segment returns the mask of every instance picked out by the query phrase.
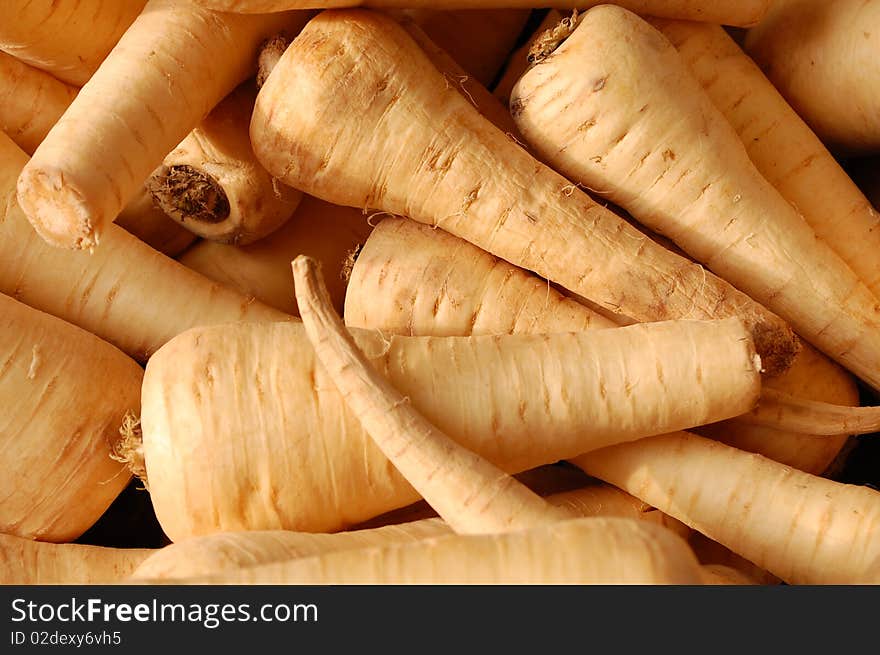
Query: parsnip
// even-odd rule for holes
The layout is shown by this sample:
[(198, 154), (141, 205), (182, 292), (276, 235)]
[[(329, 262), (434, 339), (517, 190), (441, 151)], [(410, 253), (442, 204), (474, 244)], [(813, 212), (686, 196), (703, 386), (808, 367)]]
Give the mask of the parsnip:
[(514, 89), (510, 111), (533, 148), (571, 180), (597, 189), (651, 228), (667, 236), (711, 270), (785, 318), (799, 335), (874, 387), (880, 388), (880, 303), (839, 256), (819, 238), (796, 211), (756, 170), (736, 133), (701, 88), (668, 40), (641, 18), (619, 7), (607, 5), (589, 10), (553, 54), (526, 73)]
[(15, 202), (15, 181), (27, 160), (26, 156), (6, 135), (0, 134), (0, 291), (38, 309), (60, 317), (109, 341), (134, 358), (143, 361), (168, 339), (196, 325), (246, 320), (289, 320), (289, 316), (211, 281), (157, 252), (118, 226), (110, 226), (104, 240), (112, 245), (93, 254), (53, 249), (37, 236)]
[(794, 470), (758, 455), (748, 454), (715, 441), (684, 433), (677, 433), (604, 449), (572, 460), (589, 473), (627, 491), (676, 518), (790, 584), (853, 584), (868, 581), (867, 569), (880, 552), (880, 492), (864, 487), (842, 484)]
[(4, 474), (0, 480), (0, 532), (45, 541), (67, 541), (77, 538), (98, 519), (130, 480), (130, 470), (112, 458), (120, 441), (119, 431), (127, 414), (138, 414), (143, 370), (116, 348), (79, 328), (0, 294), (0, 449), (4, 457)]
[(221, 99), (256, 71), (257, 46), (268, 36), (284, 29), (294, 30), (306, 21), (308, 13), (239, 16), (214, 12), (171, 0), (150, 0), (140, 14), (39, 147), (18, 181), (18, 200), (37, 232), (52, 245), (76, 249), (94, 249), (111, 223), (169, 151), (184, 138)]
[(296, 293), (305, 333), (318, 360), (364, 431), (406, 479), (457, 534), (489, 534), (530, 529), (572, 518), (575, 514), (550, 504), (512, 476), (452, 439), (434, 425), (400, 392), (372, 366), (334, 309), (316, 261), (302, 254), (291, 263)]
[[(172, 540), (220, 531), (250, 529), (337, 530), (417, 500), (417, 495), (357, 424), (325, 371), (319, 366), (301, 325), (294, 323), (251, 323), (192, 329), (167, 343), (148, 362), (142, 396), (143, 451), (152, 500), (161, 525)], [(761, 387), (751, 340), (739, 320), (720, 321), (679, 321), (638, 325), (592, 333), (441, 338), (384, 337), (380, 332), (355, 332), (357, 342), (380, 372), (442, 431), (510, 473), (573, 456), (602, 445), (709, 422), (744, 413), (756, 402)]]
[(322, 555), (227, 572), (216, 576), (174, 581), (178, 583), (216, 584), (613, 584), (701, 584), (704, 580), (702, 571), (693, 554), (681, 538), (658, 526), (623, 518), (583, 518), (556, 523), (546, 527), (497, 535), (450, 535), (408, 543), (332, 552)]
[(0, 533), (0, 585), (82, 585), (118, 582), (127, 578), (149, 557), (155, 553), (152, 549), (136, 549), (109, 548), (87, 545), (46, 543)]
[(504, 133), (489, 124), (466, 99), (452, 89), (398, 23), (378, 13), (354, 10), (323, 12), (311, 21), (286, 51), (259, 92), (251, 125), (251, 140), (259, 161), (282, 181), (330, 202), (400, 214), (450, 231), (504, 259), (535, 272), (630, 319), (653, 320), (739, 316), (750, 326), (767, 372), (780, 373), (786, 369), (797, 350), (797, 341), (783, 321), (699, 266), (666, 251), (535, 160)]
[[(384, 334), (448, 336), (579, 331), (616, 327), (613, 321), (562, 295), (547, 283), (451, 235), (404, 219), (382, 219), (362, 248), (353, 267), (346, 298), (345, 319), (350, 327), (380, 330)], [(799, 469), (820, 475), (843, 447), (846, 437), (824, 439), (755, 425), (739, 425), (733, 430), (724, 423), (700, 428), (701, 432), (746, 450), (757, 452)], [(764, 389), (777, 389), (802, 398), (843, 405), (858, 405), (859, 393), (852, 376), (810, 347), (803, 347), (789, 370), (784, 375), (764, 379)]]

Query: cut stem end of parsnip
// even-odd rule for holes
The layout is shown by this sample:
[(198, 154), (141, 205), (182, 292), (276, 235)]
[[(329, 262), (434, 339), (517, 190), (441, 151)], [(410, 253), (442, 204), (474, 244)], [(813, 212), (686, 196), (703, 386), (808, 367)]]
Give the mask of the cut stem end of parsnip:
[(220, 224), (230, 216), (230, 204), (227, 196), (221, 185), (210, 175), (191, 166), (185, 165), (161, 167), (149, 178), (146, 187), (163, 211), (169, 216), (185, 226), (192, 222), (212, 226)]

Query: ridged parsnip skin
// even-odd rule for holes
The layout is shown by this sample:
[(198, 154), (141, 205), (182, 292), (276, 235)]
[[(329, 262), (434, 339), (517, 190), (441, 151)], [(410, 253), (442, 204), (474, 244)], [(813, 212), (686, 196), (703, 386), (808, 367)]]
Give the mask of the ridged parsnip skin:
[(844, 434), (862, 435), (880, 432), (880, 407), (875, 406), (863, 407), (849, 407), (807, 400), (772, 390), (763, 390), (759, 405), (748, 413), (736, 418), (734, 422), (752, 425), (769, 426), (819, 436), (834, 436)]
[(132, 573), (132, 579), (165, 580), (216, 575), (224, 572), (298, 558), (309, 557), (338, 550), (355, 549), (387, 544), (411, 542), (452, 533), (451, 529), (438, 517), (366, 530), (332, 533), (319, 533), (284, 531), (253, 531), (227, 532), (186, 539), (169, 545), (154, 553)]
[(688, 525), (791, 584), (854, 584), (864, 580), (865, 569), (880, 553), (880, 493), (869, 488), (842, 484), (795, 470), (758, 455), (749, 454), (717, 442), (685, 433), (677, 433), (608, 448), (579, 457), (573, 461), (592, 475), (618, 486)]
[(385, 218), (377, 225), (359, 252), (351, 273), (345, 299), (344, 318), (349, 327), (381, 330), (383, 334), (399, 334), (413, 336), (465, 336), (495, 334), (568, 332), (618, 327), (616, 323), (562, 295), (547, 282), (450, 234), (402, 218)]
[(325, 280), (336, 309), (342, 311), (347, 285), (344, 276), (351, 258), (373, 229), (368, 218), (361, 211), (328, 203), (306, 195), (291, 219), (269, 237), (247, 246), (234, 246), (207, 241), (196, 244), (177, 259), (183, 264), (207, 277), (292, 315), (298, 315), (294, 286), (290, 270), (290, 263), (297, 255), (304, 254), (319, 260), (325, 272)]
[[(383, 335), (398, 334), (413, 336), (449, 336), (580, 331), (616, 327), (613, 322), (551, 288), (547, 282), (513, 266), (450, 234), (404, 219), (390, 218), (381, 221), (364, 244), (352, 269), (346, 297), (345, 320), (350, 327), (379, 330)], [(818, 438), (763, 427), (738, 425), (734, 430), (724, 423), (697, 429), (741, 449), (759, 453), (799, 469), (820, 475), (843, 447), (846, 437)], [(859, 391), (851, 375), (809, 346), (804, 346), (786, 373), (763, 381), (764, 387), (780, 390), (802, 398), (849, 406), (859, 405)]]
[(374, 208), (440, 227), (475, 244), (497, 256), (545, 277), (621, 315), (640, 320), (741, 316), (751, 328), (767, 371), (779, 372), (785, 369), (798, 348), (792, 333), (780, 319), (698, 265), (663, 249), (536, 160), (503, 132), (490, 125), (464, 97), (454, 90), (398, 24), (377, 12), (354, 10), (324, 12), (312, 20), (289, 47), (259, 92), (251, 125), (251, 138), (257, 158), (280, 180), (330, 202), (361, 208)]
[(131, 472), (110, 457), (127, 413), (139, 414), (142, 371), (139, 365), (114, 347), (79, 328), (0, 294), (0, 450), (3, 454), (4, 473), (0, 481), (0, 532), (45, 541), (67, 541), (77, 538), (96, 521), (128, 483)]
[(10, 140), (0, 132), (0, 291), (30, 305), (81, 327), (112, 343), (136, 359), (144, 361), (160, 346), (174, 336), (194, 326), (243, 320), (287, 320), (288, 316), (253, 299), (213, 282), (154, 250), (116, 225), (109, 226), (104, 239), (111, 246), (91, 254), (52, 248), (36, 235), (15, 201), (15, 181), (28, 157)]
[(860, 152), (876, 152), (880, 147), (880, 103), (876, 83), (880, 70), (877, 54), (880, 43), (880, 4), (871, 0), (776, 0), (763, 23), (746, 33), (745, 48), (794, 108), (827, 144), (839, 151)]
[[(132, 573), (133, 578), (160, 580), (214, 575), (226, 571), (326, 553), (333, 551), (415, 541), (453, 533), (448, 525), (438, 518), (429, 518), (373, 528), (331, 533), (317, 533), (282, 531), (251, 531), (219, 533), (186, 539), (157, 550)], [(605, 485), (595, 485), (553, 495), (546, 499), (552, 503), (566, 508), (580, 516), (617, 516), (635, 519), (655, 520), (643, 502), (613, 487)], [(674, 519), (666, 517), (672, 523)]]
[(13, 139), (18, 146), (28, 154), (32, 154), (38, 145), (76, 96), (78, 89), (62, 82), (48, 74), (23, 62), (8, 54), (0, 52), (0, 129)]
[(3, 0), (5, 19), (0, 26), (0, 49), (35, 67), (48, 72), (60, 80), (78, 86), (85, 84), (143, 8), (147, 0), (11, 0)]
[(438, 11), (431, 9), (403, 9), (398, 13), (415, 21), (438, 47), (449, 53), (461, 67), (480, 84), (487, 87), (492, 84), (517, 41), (529, 18), (530, 11), (505, 9), (487, 10)]
[[(387, 8), (422, 8), (450, 10), (471, 9), (501, 9), (532, 8), (538, 6), (562, 9), (583, 9), (603, 3), (596, 0), (542, 0), (538, 3), (534, 0), (194, 0), (195, 4), (222, 11), (256, 13), (309, 8), (321, 9), (354, 7)], [(767, 12), (771, 0), (716, 0), (709, 2), (702, 0), (619, 0), (618, 4), (638, 13), (674, 18), (740, 26), (748, 26), (758, 23)]]
[(623, 518), (580, 518), (529, 530), (493, 535), (448, 535), (411, 543), (333, 552), (329, 554), (233, 571), (222, 575), (181, 581), (185, 583), (221, 584), (300, 584), (307, 585), (352, 584), (666, 584), (690, 585), (703, 583), (702, 571), (694, 555), (680, 537), (658, 526)]
[(620, 205), (648, 227), (668, 237), (705, 266), (780, 315), (806, 340), (874, 387), (880, 389), (880, 303), (839, 256), (817, 236), (800, 215), (755, 168), (735, 131), (713, 104), (666, 38), (637, 15), (610, 4), (588, 11), (568, 39), (550, 57), (527, 72), (514, 89), (510, 110), (532, 147), (572, 181), (603, 190), (603, 197)]
[(19, 202), (38, 233), (51, 244), (62, 248), (91, 249), (98, 245), (103, 233), (169, 151), (182, 140), (220, 100), (255, 71), (258, 46), (268, 35), (303, 24), (309, 13), (244, 16), (217, 13), (173, 0), (150, 0), (145, 7), (40, 146), (18, 181)]
[[(415, 501), (418, 496), (362, 430), (316, 358), (300, 323), (230, 324), (191, 330), (167, 343), (148, 362), (142, 394), (143, 445), (152, 501), (163, 530), (173, 540), (220, 531), (271, 529), (334, 531)], [(356, 339), (375, 367), (433, 423), (450, 437), (510, 472), (522, 471), (606, 445), (743, 414), (757, 401), (760, 387), (751, 340), (738, 320), (688, 321), (649, 324), (578, 334), (493, 336), (465, 338), (386, 338), (378, 332), (355, 331)]]
[(150, 549), (135, 549), (109, 548), (87, 545), (46, 543), (0, 533), (0, 585), (69, 585), (108, 584), (121, 581), (129, 577), (141, 563), (155, 552)]
[(302, 199), (300, 192), (276, 181), (256, 160), (249, 140), (249, 125), (257, 90), (253, 80), (241, 85), (218, 104), (202, 122), (175, 148), (166, 156), (161, 166), (150, 176), (147, 185), (156, 201), (166, 214), (198, 236), (223, 243), (247, 245), (271, 234), (290, 219)]
[(880, 265), (875, 254), (880, 250), (880, 215), (811, 129), (787, 102), (754, 62), (721, 27), (690, 22), (653, 20), (653, 24), (670, 40), (715, 105), (735, 129), (757, 169), (800, 213), (813, 229), (817, 236), (839, 254), (875, 296), (880, 296)]

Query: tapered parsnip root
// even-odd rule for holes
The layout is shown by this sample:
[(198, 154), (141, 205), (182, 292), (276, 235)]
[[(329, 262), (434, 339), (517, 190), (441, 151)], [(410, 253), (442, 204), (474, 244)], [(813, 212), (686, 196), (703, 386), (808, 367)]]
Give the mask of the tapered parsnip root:
[(250, 143), (248, 130), (257, 90), (253, 82), (246, 82), (227, 97), (172, 151), (166, 156), (162, 166), (147, 180), (147, 187), (166, 214), (194, 233), (206, 239), (238, 245), (245, 245), (261, 239), (276, 230), (292, 217), (302, 197), (301, 193), (277, 181), (256, 161)]
[(96, 247), (105, 230), (166, 155), (202, 120), (213, 106), (255, 72), (258, 47), (265, 38), (284, 29), (294, 30), (306, 21), (308, 13), (243, 16), (213, 12), (173, 0), (150, 0), (120, 41), (41, 144), (22, 173), (18, 186), (18, 200), (37, 232), (53, 246), (88, 250)]
[(734, 420), (737, 422), (770, 427), (819, 436), (862, 435), (880, 431), (880, 407), (848, 407), (797, 398), (785, 393), (770, 389), (765, 389), (757, 406), (748, 413)]
[(677, 433), (604, 449), (572, 460), (587, 472), (629, 492), (688, 525), (791, 584), (852, 584), (864, 581), (867, 567), (880, 553), (880, 493), (869, 488), (842, 484), (791, 469), (758, 455), (752, 455), (717, 442), (685, 433)]
[(260, 163), (284, 182), (330, 202), (406, 216), (454, 233), (499, 257), (533, 271), (619, 314), (638, 321), (739, 316), (749, 325), (768, 373), (784, 372), (798, 349), (792, 331), (777, 317), (701, 267), (663, 249), (536, 160), (500, 130), (491, 126), (467, 100), (452, 89), (399, 24), (378, 13), (353, 10), (324, 12), (312, 20), (289, 47), (259, 93), (251, 124), (251, 140)]
[(289, 314), (298, 315), (294, 286), (290, 271), (290, 262), (299, 255), (305, 254), (321, 262), (325, 275), (325, 280), (335, 308), (342, 312), (348, 278), (346, 271), (351, 269), (354, 256), (373, 229), (370, 220), (362, 212), (351, 208), (333, 205), (306, 195), (290, 220), (269, 237), (248, 246), (234, 246), (207, 241), (196, 244), (180, 257), (178, 261), (205, 276)]
[(0, 294), (0, 450), (4, 455), (4, 473), (0, 481), (0, 529), (2, 533), (46, 541), (67, 541), (77, 538), (99, 518), (131, 478), (128, 470), (110, 457), (126, 412), (138, 413), (143, 372), (137, 363), (109, 344), (76, 327)]
[[(828, 468), (843, 451), (848, 440), (848, 436), (818, 438), (809, 434), (781, 430), (778, 426), (768, 427), (740, 422), (735, 421), (698, 427), (694, 431), (742, 450), (759, 454), (799, 470), (816, 475), (824, 475)], [(805, 344), (792, 366), (783, 376), (763, 380), (762, 393), (775, 390), (800, 398), (838, 405), (857, 407), (860, 401), (859, 389), (853, 376), (813, 348)]]
[(494, 535), (449, 535), (408, 543), (332, 552), (328, 554), (233, 571), (216, 576), (178, 580), (174, 583), (231, 584), (640, 584), (702, 584), (704, 575), (694, 555), (680, 537), (661, 527), (624, 518), (583, 518), (570, 520), (535, 529)]
[(301, 255), (292, 264), (296, 293), (305, 332), (317, 358), (366, 433), (407, 480), (457, 534), (495, 533), (528, 529), (572, 518), (573, 514), (550, 504), (514, 478), (477, 454), (460, 445), (437, 428), (410, 404), (409, 400), (372, 366), (334, 310), (316, 261)]
[[(515, 474), (514, 477), (541, 496), (546, 496), (576, 490), (583, 490), (586, 486), (613, 489), (613, 487), (599, 483), (574, 465), (563, 461), (543, 465)], [(405, 506), (394, 509), (352, 526), (348, 530), (353, 531), (406, 523), (440, 516), (423, 499)], [(634, 502), (642, 503), (636, 499)], [(628, 496), (620, 492), (624, 497)]]
[(90, 254), (53, 249), (37, 236), (15, 202), (15, 181), (27, 160), (26, 155), (7, 137), (0, 132), (0, 291), (38, 309), (60, 317), (103, 338), (138, 360), (144, 361), (160, 346), (174, 336), (193, 326), (244, 320), (288, 320), (289, 316), (211, 281), (157, 252), (118, 226), (109, 226), (104, 238), (109, 247)]
[(875, 295), (880, 297), (880, 266), (875, 255), (880, 249), (880, 216), (819, 139), (750, 58), (723, 29), (717, 26), (690, 22), (653, 20), (653, 24), (671, 41), (715, 105), (735, 129), (757, 169), (800, 213), (820, 239), (832, 247)]
[(861, 0), (777, 0), (763, 23), (746, 33), (745, 48), (796, 110), (825, 142), (841, 152), (876, 152), (880, 147), (880, 98), (874, 83), (880, 71), (876, 54), (880, 44), (880, 8), (876, 2)]
[(604, 190), (606, 198), (622, 206), (641, 222), (667, 236), (710, 269), (785, 318), (802, 337), (875, 387), (880, 387), (880, 303), (839, 256), (818, 237), (798, 213), (756, 170), (736, 133), (701, 88), (668, 40), (637, 15), (610, 4), (587, 11), (569, 38), (547, 59), (527, 72), (514, 89), (511, 112), (533, 148), (573, 181)]
[[(134, 579), (166, 580), (214, 575), (238, 569), (329, 553), (335, 551), (418, 541), (452, 533), (450, 527), (437, 517), (371, 528), (333, 533), (315, 533), (284, 531), (263, 531), (229, 532), (182, 540), (155, 551), (131, 574)], [(690, 530), (669, 517), (664, 522), (642, 502), (611, 486), (595, 485), (552, 495), (547, 500), (581, 517), (598, 516), (613, 516), (660, 523), (684, 537)]]
[[(217, 10), (246, 13), (274, 12), (289, 9), (325, 9), (358, 6), (374, 8), (399, 7), (453, 10), (532, 8), (538, 6), (562, 9), (587, 8), (602, 3), (597, 0), (543, 0), (537, 4), (534, 0), (439, 0), (341, 0), (193, 0), (197, 4)], [(643, 14), (729, 25), (747, 26), (757, 24), (767, 12), (771, 0), (717, 0), (711, 3), (700, 0), (619, 0), (618, 4), (638, 13)]]
[(452, 533), (451, 529), (438, 517), (396, 525), (391, 525), (373, 529), (333, 533), (321, 533), (282, 531), (252, 531), (220, 533), (182, 540), (165, 547), (153, 554), (132, 573), (132, 580), (169, 580), (216, 575), (241, 569), (342, 550), (357, 549), (386, 544), (412, 542)]
[[(301, 325), (294, 323), (252, 323), (193, 329), (166, 344), (148, 362), (143, 391), (142, 425), (147, 473), (156, 514), (171, 540), (220, 531), (251, 529), (337, 530), (417, 500), (417, 495), (365, 434), (315, 357)], [(696, 425), (744, 413), (757, 401), (760, 385), (752, 342), (739, 320), (677, 321), (582, 333), (446, 338), (387, 337), (378, 332), (355, 331), (353, 336), (377, 369), (439, 429), (510, 473), (574, 456), (607, 444)]]
[[(383, 335), (400, 334), (415, 336), (466, 336), (484, 334), (563, 332), (616, 327), (613, 322), (559, 293), (549, 283), (492, 256), (459, 238), (405, 219), (384, 219), (375, 229), (360, 252), (352, 272), (346, 296), (345, 319), (350, 327), (379, 330)], [(738, 425), (733, 431), (724, 423), (698, 429), (734, 446), (759, 453), (810, 473), (821, 474), (840, 450), (847, 437), (819, 439), (763, 427)], [(764, 389), (773, 388), (803, 398), (841, 405), (858, 405), (859, 395), (853, 377), (810, 347), (803, 348), (786, 374), (764, 380)]]
[(144, 7), (146, 0), (127, 0), (123, 2), (116, 0), (4, 0), (5, 19), (0, 26), (0, 49), (35, 67), (46, 71), (60, 80), (78, 86), (84, 85)]
[(0, 533), (0, 585), (73, 585), (106, 584), (122, 581), (130, 576), (154, 551), (150, 549), (131, 549), (107, 548), (87, 545), (46, 543)]

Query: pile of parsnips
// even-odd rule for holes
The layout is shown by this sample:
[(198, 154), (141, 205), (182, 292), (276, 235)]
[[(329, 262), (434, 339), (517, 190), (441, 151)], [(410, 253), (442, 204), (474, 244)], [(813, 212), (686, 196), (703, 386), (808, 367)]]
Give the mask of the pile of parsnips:
[[(0, 26), (0, 320), (0, 582), (11, 583), (199, 582), (254, 583), (852, 584), (880, 582), (880, 492), (830, 479), (851, 435), (878, 431), (880, 408), (860, 406), (857, 382), (880, 389), (880, 232), (876, 210), (840, 163), (880, 155), (880, 96), (864, 80), (879, 71), (880, 3), (851, 0), (629, 0), (610, 5), (557, 1), (548, 13), (529, 0), (412, 3), (406, 8), (335, 9), (316, 0), (11, 1)], [(170, 545), (157, 550), (76, 545), (134, 475), (142, 479)], [(575, 488), (556, 476), (574, 466), (586, 473)]]

